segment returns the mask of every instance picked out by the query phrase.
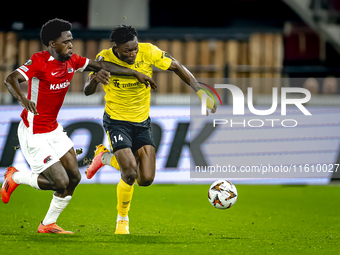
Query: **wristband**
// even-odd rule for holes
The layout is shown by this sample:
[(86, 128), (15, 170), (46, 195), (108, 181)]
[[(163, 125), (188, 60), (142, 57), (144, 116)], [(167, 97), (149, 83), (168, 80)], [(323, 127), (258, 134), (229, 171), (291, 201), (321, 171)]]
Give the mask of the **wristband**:
[(211, 93), (208, 92), (209, 96), (207, 94), (205, 90), (201, 89), (199, 89), (196, 93), (202, 102), (202, 96), (203, 94), (207, 95), (207, 100), (206, 98), (207, 104), (207, 108), (212, 109), (213, 109), (215, 102), (215, 101), (212, 96)]

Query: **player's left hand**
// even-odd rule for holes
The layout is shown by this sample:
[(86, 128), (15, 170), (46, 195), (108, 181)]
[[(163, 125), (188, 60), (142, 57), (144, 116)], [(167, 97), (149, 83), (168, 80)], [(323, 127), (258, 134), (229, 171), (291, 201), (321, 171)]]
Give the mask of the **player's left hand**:
[[(217, 104), (214, 103), (213, 108), (211, 109), (211, 113), (215, 113), (217, 109)], [(206, 114), (206, 116), (209, 116), (209, 111), (207, 110), (210, 110), (210, 108), (207, 107)]]
[(210, 115), (209, 114), (209, 110), (208, 112), (209, 108), (211, 111), (211, 113), (215, 113), (217, 109), (217, 105), (215, 101), (209, 96), (208, 96), (204, 90), (198, 90), (196, 93), (199, 97), (202, 102), (202, 95), (204, 94), (206, 97), (206, 105), (207, 107), (206, 112), (206, 116)]
[(154, 81), (153, 80), (153, 79), (146, 75), (138, 72), (136, 72), (136, 77), (138, 80), (140, 82), (145, 84), (146, 88), (151, 87), (151, 89), (156, 90), (157, 87)]
[(215, 113), (217, 108), (217, 104), (214, 103), (214, 107), (211, 109), (211, 113)]
[[(217, 109), (217, 105), (215, 102), (212, 110), (211, 108), (211, 113), (215, 113)], [(207, 114), (207, 116), (208, 116), (208, 115)]]

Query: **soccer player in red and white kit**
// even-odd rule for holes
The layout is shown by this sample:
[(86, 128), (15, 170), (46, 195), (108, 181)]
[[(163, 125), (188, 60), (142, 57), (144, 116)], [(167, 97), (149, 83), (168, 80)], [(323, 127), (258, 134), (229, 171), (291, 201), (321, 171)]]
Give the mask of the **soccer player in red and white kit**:
[[(23, 65), (10, 74), (5, 80), (5, 84), (10, 92), (21, 104), (25, 108), (21, 115), (22, 119), (18, 128), (18, 134), (21, 150), (31, 168), (32, 172), (19, 171), (13, 167), (9, 167), (5, 175), (5, 179), (1, 189), (1, 198), (4, 203), (8, 203), (11, 195), (20, 183), (29, 185), (39, 190), (55, 190), (48, 212), (38, 228), (38, 233), (49, 233), (70, 234), (74, 232), (62, 230), (56, 223), (58, 217), (68, 204), (76, 187), (81, 179), (73, 143), (63, 130), (62, 126), (58, 124), (56, 119), (73, 76), (76, 71), (99, 71), (103, 69), (113, 74), (128, 75), (134, 76), (147, 86), (155, 87), (153, 80), (147, 76), (127, 68), (122, 67), (106, 61), (93, 61), (73, 53), (71, 26), (69, 22), (54, 18), (43, 25), (40, 34), (43, 44), (47, 46), (47, 50), (36, 53)], [(30, 81), (27, 98), (21, 90), (19, 83), (26, 80)], [(97, 77), (99, 82), (108, 84), (109, 78), (105, 76)]]

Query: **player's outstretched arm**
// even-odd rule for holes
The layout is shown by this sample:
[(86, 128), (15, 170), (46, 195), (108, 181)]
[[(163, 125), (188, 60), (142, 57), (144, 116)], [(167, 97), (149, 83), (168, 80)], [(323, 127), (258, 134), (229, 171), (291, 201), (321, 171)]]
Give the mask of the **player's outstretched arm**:
[(13, 71), (12, 73), (7, 76), (4, 82), (5, 85), (14, 98), (16, 98), (27, 111), (31, 112), (36, 115), (38, 115), (38, 112), (37, 112), (35, 103), (27, 99), (25, 95), (21, 90), (19, 84), (24, 81), (26, 81), (22, 74), (17, 71)]
[(86, 68), (85, 67), (85, 71), (93, 71), (98, 72), (102, 69), (107, 71), (112, 74), (119, 75), (133, 76), (137, 78), (139, 82), (143, 83), (147, 86), (145, 87), (150, 87), (150, 85), (152, 89), (156, 89), (157, 87), (155, 83), (151, 78), (146, 75), (131, 69), (117, 65), (111, 62), (105, 61), (94, 61), (90, 60)]
[[(186, 68), (176, 60), (177, 59), (172, 58), (172, 62), (168, 70), (173, 71), (187, 84), (194, 90), (201, 100), (202, 100), (202, 95), (207, 93), (206, 92), (200, 89), (197, 82), (195, 78), (187, 68)], [(216, 111), (217, 106), (212, 99), (208, 96), (206, 96), (207, 100), (207, 106), (211, 111), (211, 113), (215, 113)], [(207, 114), (208, 116), (208, 112), (207, 110)]]

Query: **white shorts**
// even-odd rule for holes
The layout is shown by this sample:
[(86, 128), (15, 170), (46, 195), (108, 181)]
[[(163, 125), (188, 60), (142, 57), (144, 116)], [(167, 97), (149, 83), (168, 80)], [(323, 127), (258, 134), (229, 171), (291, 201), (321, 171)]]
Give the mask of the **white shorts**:
[(33, 172), (38, 174), (42, 172), (52, 165), (59, 161), (59, 159), (69, 151), (74, 145), (72, 141), (63, 130), (63, 128), (60, 124), (54, 131), (48, 133), (38, 134), (33, 134), (30, 128), (27, 128), (25, 124), (21, 121), (18, 127), (18, 136), (21, 150), (30, 167)]

